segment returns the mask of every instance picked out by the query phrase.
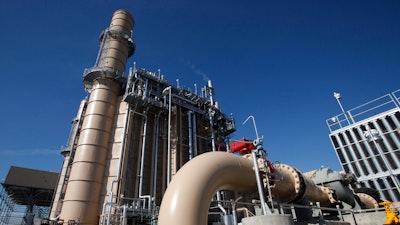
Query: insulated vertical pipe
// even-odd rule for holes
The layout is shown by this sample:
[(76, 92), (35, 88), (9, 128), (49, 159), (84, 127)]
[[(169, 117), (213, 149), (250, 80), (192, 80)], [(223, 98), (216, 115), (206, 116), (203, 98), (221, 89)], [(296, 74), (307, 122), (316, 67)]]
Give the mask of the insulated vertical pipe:
[(196, 118), (196, 114), (194, 113), (192, 117), (193, 121), (193, 153), (194, 157), (198, 155), (197, 142), (197, 131)]
[[(214, 112), (212, 108), (213, 106), (214, 108), (213, 91), (212, 85), (210, 79), (208, 82), (208, 87), (210, 99), (210, 106), (208, 111), (209, 115), (209, 121), (210, 127), (211, 139), (212, 151), (215, 152), (216, 152), (215, 139), (215, 134), (213, 126), (214, 126), (214, 115), (213, 117)], [(223, 207), (221, 203), (222, 198), (221, 197), (221, 193), (218, 191), (216, 194), (217, 202), (218, 200), (218, 205), (219, 209), (223, 212), (224, 216), (226, 216), (226, 211)]]
[(192, 112), (190, 111), (187, 113), (188, 117), (188, 123), (189, 141), (188, 139), (189, 145), (189, 160), (192, 159), (193, 155), (192, 142), (192, 133), (193, 135), (192, 126)]
[(156, 129), (155, 138), (155, 148), (154, 165), (154, 171), (153, 188), (153, 198), (156, 199), (157, 189), (157, 173), (158, 155), (159, 137), (159, 121), (160, 113), (158, 113), (156, 117), (156, 126), (155, 131)]
[(145, 110), (143, 117), (144, 122), (142, 123), (144, 124), (143, 127), (142, 146), (141, 155), (140, 167), (139, 184), (139, 197), (141, 197), (142, 196), (143, 180), (144, 167), (145, 153), (146, 142), (147, 124), (147, 113)]
[(121, 85), (116, 79), (124, 70), (130, 47), (128, 39), (131, 34), (133, 26), (133, 18), (129, 13), (119, 10), (114, 13), (111, 23), (106, 33), (103, 48), (99, 57), (98, 64), (95, 69), (96, 72), (86, 74), (84, 79), (87, 83), (91, 83), (91, 94), (87, 106), (85, 117), (83, 122), (75, 155), (60, 217), (64, 222), (74, 221), (80, 224), (97, 224), (100, 211), (100, 198), (107, 156), (109, 147), (109, 143), (117, 102), (117, 98), (120, 92)]
[[(212, 151), (214, 152), (216, 151), (215, 142), (215, 135), (213, 127), (214, 122), (213, 111), (212, 107), (214, 107), (213, 92), (213, 88), (211, 82), (211, 80), (209, 80), (208, 83), (208, 87), (210, 99), (210, 106), (208, 111), (209, 115), (210, 131), (211, 135), (211, 139)], [(220, 200), (219, 198), (218, 200)]]
[(265, 200), (264, 193), (264, 189), (260, 175), (259, 169), (257, 161), (257, 156), (256, 151), (253, 150), (252, 152), (252, 156), (254, 167), (257, 184), (258, 191), (261, 203), (261, 204), (263, 215), (268, 215), (272, 213), (268, 206), (266, 205)]
[(172, 95), (172, 87), (170, 86), (164, 90), (169, 90), (169, 97), (168, 116), (168, 138), (167, 161), (167, 186), (168, 186), (171, 179), (171, 110), (172, 104), (171, 102), (172, 98), (171, 93)]

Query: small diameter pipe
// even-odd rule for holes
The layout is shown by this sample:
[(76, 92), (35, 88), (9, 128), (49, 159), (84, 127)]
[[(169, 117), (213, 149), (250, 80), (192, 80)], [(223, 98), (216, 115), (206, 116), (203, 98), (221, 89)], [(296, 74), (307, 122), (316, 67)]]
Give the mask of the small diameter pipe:
[(238, 198), (234, 201), (232, 199), (232, 209), (233, 223), (234, 225), (238, 225), (237, 218), (237, 210), (239, 209), (236, 209), (237, 202), (243, 197), (240, 197)]
[(126, 214), (127, 216), (127, 205), (124, 204), (123, 207), (123, 212), (122, 225), (126, 225), (127, 223), (126, 218), (127, 218)]
[(144, 199), (148, 198), (148, 208), (150, 211), (151, 205), (151, 196), (149, 195), (142, 195), (143, 181), (144, 162), (145, 147), (146, 143), (147, 124), (148, 121), (147, 112), (145, 111), (142, 113), (135, 112), (135, 114), (141, 115), (143, 118), (144, 122), (143, 131), (143, 135), (142, 144), (140, 169), (139, 182), (139, 198)]
[(145, 87), (144, 92), (142, 98), (144, 100), (145, 100), (148, 94), (147, 95), (148, 89), (148, 79), (146, 79), (145, 83)]
[(257, 185), (260, 199), (263, 213), (263, 215), (266, 215), (271, 214), (271, 211), (267, 205), (266, 206), (264, 194), (264, 190), (261, 178), (260, 177), (259, 169), (257, 161), (256, 151), (254, 149), (252, 152), (252, 156), (254, 165), (254, 169), (256, 177)]
[(147, 112), (144, 112), (144, 116), (143, 117), (144, 121), (143, 132), (142, 143), (141, 160), (140, 170), (139, 187), (139, 197), (143, 196), (142, 195), (143, 178), (144, 162), (145, 148), (146, 142), (147, 124)]
[(197, 142), (197, 133), (196, 118), (196, 114), (193, 114), (192, 118), (193, 120), (193, 149), (194, 157), (198, 155)]
[(167, 158), (167, 188), (171, 180), (171, 106), (172, 108), (171, 104), (172, 96), (171, 97), (172, 88), (170, 85), (169, 90), (169, 96), (168, 119), (168, 141)]
[(241, 207), (236, 210), (237, 211), (241, 211), (245, 212), (246, 216), (247, 217), (251, 216), (248, 214), (250, 214), (248, 209), (245, 207)]
[[(274, 210), (274, 206), (273, 201), (271, 188), (269, 175), (268, 173), (272, 172), (267, 168), (269, 168), (266, 162), (266, 160), (263, 160), (263, 164), (265, 169), (264, 173), (265, 172), (267, 173), (266, 177), (265, 175), (266, 183), (268, 194), (268, 199), (271, 204), (271, 211), (273, 214)], [(267, 170), (269, 171), (266, 171)]]
[(157, 184), (157, 171), (158, 153), (158, 149), (159, 143), (158, 139), (159, 133), (159, 121), (160, 113), (158, 113), (156, 117), (156, 125), (155, 144), (155, 148), (154, 165), (154, 170), (153, 187), (153, 195), (154, 199), (156, 199), (156, 195), (157, 191), (156, 192)]
[(193, 158), (193, 148), (192, 144), (193, 140), (192, 136), (193, 132), (192, 125), (192, 112), (190, 111), (188, 111), (187, 116), (188, 116), (188, 120), (189, 138), (188, 143), (189, 141), (189, 160)]
[(210, 107), (209, 112), (210, 127), (211, 137), (212, 151), (214, 152), (216, 151), (215, 142), (215, 135), (213, 127), (213, 120), (212, 111)]
[[(211, 105), (209, 109), (209, 122), (210, 126), (211, 138), (212, 151), (215, 152), (216, 152), (215, 139), (215, 135), (213, 127), (214, 118), (213, 115), (212, 107), (214, 106), (214, 102), (212, 92), (213, 92), (212, 87), (211, 80), (208, 81), (208, 82), (210, 97), (210, 103)], [(224, 208), (221, 203), (221, 195), (219, 191), (216, 194), (218, 205), (219, 209), (221, 210), (225, 217), (227, 214), (226, 210)]]
[[(140, 195), (139, 198), (142, 199), (148, 199), (148, 202), (147, 209), (150, 210), (151, 208), (151, 201), (152, 203), (151, 198), (151, 196), (149, 195)], [(142, 208), (143, 209), (147, 208), (145, 206), (146, 206), (146, 203), (145, 200), (143, 205)]]
[(221, 201), (222, 197), (221, 199), (221, 195), (220, 191), (217, 191), (216, 195), (217, 195), (218, 204), (218, 208), (222, 211), (224, 218), (226, 217), (227, 213), (224, 207), (222, 206)]
[[(132, 87), (132, 82), (135, 71), (132, 68), (132, 66), (129, 70), (129, 73), (126, 86), (125, 91), (125, 95), (128, 95), (130, 91), (131, 85)], [(134, 64), (135, 66), (135, 63)]]

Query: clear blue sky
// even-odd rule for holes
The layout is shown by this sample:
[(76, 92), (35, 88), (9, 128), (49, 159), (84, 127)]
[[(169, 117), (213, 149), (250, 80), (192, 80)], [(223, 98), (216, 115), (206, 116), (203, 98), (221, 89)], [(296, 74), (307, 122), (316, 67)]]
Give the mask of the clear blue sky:
[(237, 1), (130, 0), (70, 1), (24, 1), (16, 0), (0, 2), (0, 71), (1, 75), (0, 146), (0, 181), (4, 179), (11, 165), (46, 170), (59, 171), (61, 167), (60, 147), (66, 144), (69, 135), (71, 119), (75, 116), (81, 99), (86, 96), (82, 83), (83, 70), (94, 65), (98, 50), (98, 39), (100, 32), (108, 26), (113, 12), (118, 9), (126, 9), (135, 16), (134, 38), (137, 46), (136, 54), (128, 61), (131, 66), (135, 60), (138, 66), (153, 71), (159, 70), (172, 84), (179, 78), (180, 85), (192, 88), (195, 82), (199, 87), (205, 85), (207, 79), (211, 79), (215, 89), (216, 99), (224, 112), (234, 114), (238, 131), (233, 138), (254, 138), (255, 134), (252, 123), (241, 124), (251, 114), (256, 120), (259, 134), (264, 136), (264, 147), (268, 150), (271, 161), (278, 161), (292, 165), (304, 172), (324, 166), (340, 171), (340, 166), (330, 142), (328, 129), (324, 120), (340, 113), (340, 109), (333, 96), (334, 91), (341, 93), (343, 106), (348, 109), (400, 88), (400, 1), (389, 0), (381, 1), (324, 0), (314, 1), (271, 1), (267, 0)]

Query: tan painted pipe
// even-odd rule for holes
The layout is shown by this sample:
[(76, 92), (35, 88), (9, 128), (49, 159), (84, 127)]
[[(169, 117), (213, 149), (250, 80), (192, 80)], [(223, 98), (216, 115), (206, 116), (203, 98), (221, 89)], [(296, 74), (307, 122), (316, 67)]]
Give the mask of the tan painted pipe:
[(126, 60), (128, 57), (129, 45), (126, 39), (131, 37), (131, 32), (133, 28), (134, 24), (134, 20), (132, 15), (127, 12), (122, 10), (117, 10), (119, 11), (114, 12), (108, 31), (108, 35), (102, 38), (107, 38), (104, 43), (104, 45), (99, 60), (97, 67), (101, 68), (104, 67), (114, 69), (120, 73), (125, 71), (126, 64)]
[(79, 127), (80, 122), (83, 118), (84, 109), (86, 109), (87, 99), (82, 100), (78, 110), (77, 115), (74, 119), (74, 124), (72, 128), (68, 142), (68, 147), (67, 147), (69, 151), (62, 152), (64, 159), (62, 168), (60, 174), (57, 187), (51, 208), (50, 218), (53, 219), (57, 217), (60, 213), (62, 206), (62, 196), (67, 186), (66, 178), (69, 176), (70, 172), (71, 162), (71, 155), (73, 151), (75, 151), (76, 146), (74, 146), (77, 139), (77, 134)]
[(356, 194), (359, 198), (361, 207), (362, 209), (366, 209), (379, 208), (379, 203), (371, 196), (367, 194), (363, 193), (356, 193)]
[[(282, 203), (299, 203), (303, 200), (307, 200), (311, 202), (319, 202), (323, 206), (329, 206), (337, 201), (334, 192), (331, 188), (327, 187), (317, 186), (309, 177), (305, 175), (295, 168), (291, 166), (284, 164), (278, 164), (274, 166), (274, 186), (271, 190), (273, 197)], [(264, 160), (260, 158), (257, 160), (260, 171), (264, 171)], [(243, 156), (246, 158), (251, 159), (251, 153)], [(266, 179), (264, 180), (264, 186), (268, 185)]]
[[(92, 84), (92, 88), (80, 134), (78, 143), (64, 200), (60, 215), (60, 218), (67, 224), (71, 219), (80, 224), (97, 224), (101, 208), (100, 198), (106, 164), (106, 160), (114, 117), (117, 101), (121, 86), (118, 81), (109, 78), (97, 77)], [(124, 72), (126, 61), (128, 56), (127, 51), (129, 44), (126, 38), (130, 38), (131, 32), (133, 28), (133, 18), (129, 13), (122, 10), (119, 10), (114, 13), (108, 30), (109, 34), (105, 36), (104, 45), (97, 66), (99, 70), (110, 68), (120, 73)]]
[[(207, 224), (207, 215), (212, 197), (220, 190), (228, 190), (244, 192), (253, 192), (257, 190), (256, 178), (251, 157), (246, 156), (242, 157), (229, 153), (223, 152), (209, 152), (198, 156), (184, 165), (173, 178), (163, 198), (160, 209), (159, 220), (159, 225), (202, 225)], [(319, 202), (323, 205), (330, 205), (333, 197), (331, 190), (327, 188), (316, 186), (309, 178), (305, 177), (296, 169), (288, 165), (280, 164), (275, 169), (275, 175), (278, 180), (272, 190), (273, 195), (282, 202), (298, 202), (304, 199), (314, 202)]]
[(60, 216), (66, 223), (69, 220), (80, 221), (80, 224), (94, 224), (98, 223), (99, 207), (99, 200), (105, 168), (110, 136), (116, 104), (116, 100), (119, 92), (119, 84), (111, 79), (95, 79), (82, 126), (78, 143), (64, 200)]
[(333, 191), (330, 188), (317, 186), (311, 179), (305, 176), (299, 171), (295, 168), (291, 166), (283, 164), (277, 164), (275, 167), (275, 187), (271, 189), (272, 194), (282, 203), (297, 203), (303, 200), (307, 200), (311, 202), (319, 202), (323, 206), (329, 206), (333, 203), (336, 202)]
[(208, 152), (200, 155), (191, 160), (183, 166), (173, 178), (166, 191), (161, 204), (158, 223), (161, 225), (202, 225), (207, 224), (207, 215), (210, 205), (211, 200), (217, 191), (222, 190), (230, 190), (244, 192), (252, 192), (257, 191), (257, 186), (255, 174), (252, 161), (248, 159), (229, 153), (223, 152)]

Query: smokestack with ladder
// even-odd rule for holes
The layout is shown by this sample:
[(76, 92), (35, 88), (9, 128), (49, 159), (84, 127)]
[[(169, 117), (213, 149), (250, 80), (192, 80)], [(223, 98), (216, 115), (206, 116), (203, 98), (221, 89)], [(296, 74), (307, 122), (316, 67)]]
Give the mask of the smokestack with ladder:
[(117, 102), (117, 98), (121, 91), (121, 85), (124, 81), (123, 73), (125, 69), (127, 58), (132, 55), (135, 49), (134, 44), (131, 38), (134, 21), (133, 16), (127, 12), (122, 10), (117, 10), (113, 15), (109, 28), (104, 31), (100, 38), (100, 48), (96, 62), (93, 68), (85, 70), (83, 80), (85, 88), (90, 94), (78, 142), (64, 199), (59, 218), (65, 222), (74, 221), (80, 224), (97, 224), (101, 208), (101, 203), (100, 198), (104, 175), (107, 155)]

